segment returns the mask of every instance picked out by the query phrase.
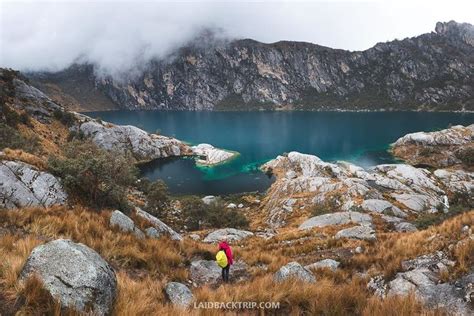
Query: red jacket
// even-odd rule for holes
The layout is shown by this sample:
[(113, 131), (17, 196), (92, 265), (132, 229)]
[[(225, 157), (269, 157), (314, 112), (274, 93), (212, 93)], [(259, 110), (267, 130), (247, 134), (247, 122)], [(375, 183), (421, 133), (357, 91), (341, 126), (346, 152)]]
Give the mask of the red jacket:
[(228, 264), (231, 265), (233, 264), (233, 258), (232, 251), (230, 247), (227, 242), (223, 241), (224, 242), (220, 242), (218, 246), (219, 246), (219, 250), (224, 250), (225, 253), (228, 261)]

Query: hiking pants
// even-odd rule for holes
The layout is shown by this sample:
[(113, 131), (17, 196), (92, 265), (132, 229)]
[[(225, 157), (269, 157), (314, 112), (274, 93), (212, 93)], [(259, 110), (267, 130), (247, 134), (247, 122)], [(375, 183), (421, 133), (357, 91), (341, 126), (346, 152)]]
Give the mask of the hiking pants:
[(229, 280), (229, 274), (230, 266), (229, 264), (224, 268), (222, 268), (222, 278), (224, 282), (228, 282)]

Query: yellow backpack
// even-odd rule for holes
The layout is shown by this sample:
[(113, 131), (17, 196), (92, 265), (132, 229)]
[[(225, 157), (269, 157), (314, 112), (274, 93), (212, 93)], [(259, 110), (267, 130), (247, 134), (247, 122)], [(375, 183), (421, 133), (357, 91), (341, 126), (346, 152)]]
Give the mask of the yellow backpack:
[(217, 252), (216, 257), (216, 261), (219, 266), (219, 267), (224, 268), (228, 265), (228, 262), (227, 257), (224, 250), (221, 250)]

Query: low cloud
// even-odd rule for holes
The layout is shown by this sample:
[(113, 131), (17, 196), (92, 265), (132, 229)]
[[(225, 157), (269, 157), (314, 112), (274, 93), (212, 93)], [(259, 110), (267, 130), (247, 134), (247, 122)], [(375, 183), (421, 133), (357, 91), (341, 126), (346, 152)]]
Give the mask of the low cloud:
[(266, 42), (282, 40), (295, 40), (312, 42), (330, 47), (354, 50), (366, 49), (378, 42), (402, 38), (432, 31), (437, 21), (455, 20), (473, 23), (471, 14), (474, 10), (474, 6), (468, 0), (448, 4), (442, 1), (398, 2), (385, 1), (285, 2), (138, 2), (87, 1), (77, 2), (23, 2), (3, 0), (0, 4), (0, 66), (30, 71), (48, 70), (55, 71), (65, 68), (76, 62), (94, 63), (102, 71), (109, 74), (127, 73), (142, 68), (151, 58), (162, 58), (192, 39), (204, 29), (220, 29), (220, 35), (230, 38), (251, 38)]

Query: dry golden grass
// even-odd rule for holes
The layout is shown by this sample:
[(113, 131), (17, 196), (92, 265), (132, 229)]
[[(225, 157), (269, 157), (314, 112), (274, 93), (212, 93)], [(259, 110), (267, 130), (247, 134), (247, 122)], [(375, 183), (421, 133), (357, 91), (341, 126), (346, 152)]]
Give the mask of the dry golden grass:
[(46, 170), (47, 166), (47, 162), (45, 158), (41, 158), (37, 156), (23, 151), (18, 149), (11, 149), (7, 148), (3, 150), (3, 154), (2, 159), (18, 161), (21, 161), (27, 163), (36, 167), (41, 170)]
[[(371, 268), (384, 273), (387, 278), (393, 276), (396, 272), (400, 270), (402, 260), (412, 259), (417, 256), (433, 252), (439, 250), (443, 250), (450, 253), (448, 246), (457, 240), (463, 240), (461, 228), (466, 225), (472, 227), (474, 223), (474, 211), (470, 211), (447, 220), (439, 225), (431, 227), (425, 230), (412, 233), (397, 233), (379, 234), (379, 242), (375, 243), (368, 247), (366, 252), (362, 254), (354, 256), (350, 262), (353, 267), (360, 270), (371, 269)], [(452, 254), (456, 258), (458, 263), (455, 267), (454, 271), (451, 271), (452, 276), (465, 272), (474, 264), (473, 251), (474, 246), (472, 240), (465, 241), (465, 245), (458, 245)]]
[[(426, 230), (408, 234), (394, 233), (379, 234), (379, 239), (376, 243), (348, 240), (339, 241), (332, 238), (334, 228), (311, 231), (299, 231), (292, 229), (282, 229), (281, 234), (269, 240), (253, 237), (236, 244), (233, 248), (236, 259), (241, 259), (250, 265), (251, 280), (229, 285), (222, 285), (217, 288), (205, 286), (193, 290), (197, 302), (214, 301), (233, 301), (280, 302), (281, 308), (275, 312), (269, 309), (268, 313), (282, 314), (379, 315), (411, 315), (416, 314), (437, 315), (443, 312), (427, 310), (412, 297), (378, 300), (366, 290), (366, 281), (353, 276), (355, 271), (384, 272), (388, 277), (400, 270), (400, 261), (438, 250), (447, 251), (449, 245), (461, 239), (449, 252), (457, 263), (449, 278), (464, 273), (473, 263), (474, 244), (460, 230), (465, 225), (473, 226), (474, 210), (448, 220), (440, 225)], [(35, 246), (50, 239), (67, 238), (83, 243), (94, 249), (117, 269), (118, 295), (114, 308), (114, 315), (160, 315), (209, 314), (222, 315), (224, 311), (192, 309), (185, 311), (172, 307), (164, 296), (163, 287), (169, 281), (184, 281), (189, 278), (187, 265), (194, 258), (213, 258), (217, 246), (187, 239), (180, 243), (165, 239), (138, 239), (133, 235), (108, 226), (110, 211), (95, 212), (85, 208), (52, 207), (48, 209), (34, 208), (0, 213), (0, 226), (17, 233), (0, 236), (0, 257), (5, 258), (0, 265), (0, 303), (3, 295), (12, 307), (15, 302), (22, 302), (21, 313), (26, 315), (35, 310), (47, 311), (54, 315), (58, 309), (40, 290), (36, 292), (18, 281), (18, 276), (27, 257)], [(367, 252), (343, 261), (342, 268), (335, 272), (318, 268), (313, 271), (318, 281), (314, 284), (304, 284), (294, 281), (273, 284), (272, 273), (289, 261), (298, 261), (303, 264), (311, 263), (321, 252), (352, 248), (362, 244)], [(253, 314), (260, 312), (256, 310), (227, 310), (227, 315), (236, 313)]]
[(0, 222), (4, 225), (24, 230), (28, 233), (46, 239), (52, 239), (65, 238), (85, 244), (95, 250), (116, 267), (132, 269), (142, 269), (153, 275), (176, 275), (177, 280), (187, 276), (186, 270), (182, 266), (183, 258), (179, 251), (179, 244), (165, 238), (158, 240), (149, 238), (140, 239), (131, 234), (121, 232), (117, 229), (109, 227), (110, 211), (105, 211), (98, 213), (79, 206), (72, 210), (62, 206), (58, 206), (47, 209), (39, 208), (33, 208), (1, 213)]
[(19, 297), (21, 301), (21, 306), (20, 310), (15, 314), (19, 315), (61, 315), (61, 306), (51, 295), (46, 289), (44, 289), (42, 281), (38, 277), (33, 276), (28, 279), (21, 284), (21, 288), (19, 292)]
[(44, 124), (31, 117), (30, 122), (31, 126), (19, 125), (19, 129), (20, 133), (27, 137), (38, 137), (40, 142), (41, 147), (41, 151), (40, 156), (46, 157), (52, 154), (57, 155), (61, 155), (62, 151), (62, 146), (66, 143), (69, 132), (68, 128), (62, 124), (58, 121), (54, 120), (49, 124)]
[(15, 235), (8, 234), (0, 237), (0, 257), (2, 260), (0, 263), (0, 288), (2, 291), (4, 298), (14, 300), (21, 290), (17, 281), (22, 268), (33, 248), (40, 244), (41, 241), (32, 236), (27, 236), (23, 238)]
[(435, 316), (448, 315), (448, 313), (440, 309), (438, 310), (429, 310), (424, 307), (419, 301), (417, 301), (414, 295), (411, 295), (407, 297), (398, 297), (396, 296), (384, 298), (383, 300), (376, 297), (368, 298), (367, 304), (363, 310), (362, 315), (367, 316), (377, 315), (392, 316), (407, 316), (418, 315)]
[(395, 311), (400, 310), (403, 315), (410, 315), (419, 314), (424, 311), (423, 307), (412, 297), (391, 299), (386, 301), (372, 301), (366, 289), (365, 282), (357, 278), (337, 282), (333, 279), (324, 277), (318, 279), (315, 284), (306, 284), (296, 281), (287, 281), (276, 285), (270, 276), (256, 278), (250, 282), (237, 285), (224, 285), (215, 290), (208, 287), (199, 288), (195, 291), (196, 305), (200, 302), (280, 302), (280, 308), (275, 310), (268, 310), (269, 314), (273, 312), (279, 315), (299, 315), (303, 314), (312, 315), (384, 315), (383, 311), (390, 310)]
[(155, 280), (147, 276), (138, 280), (131, 279), (125, 272), (121, 271), (117, 273), (118, 289), (118, 293), (117, 302), (114, 307), (115, 313), (118, 315), (151, 315), (157, 313), (157, 309), (166, 309), (166, 302), (163, 291), (163, 282), (159, 280)]

